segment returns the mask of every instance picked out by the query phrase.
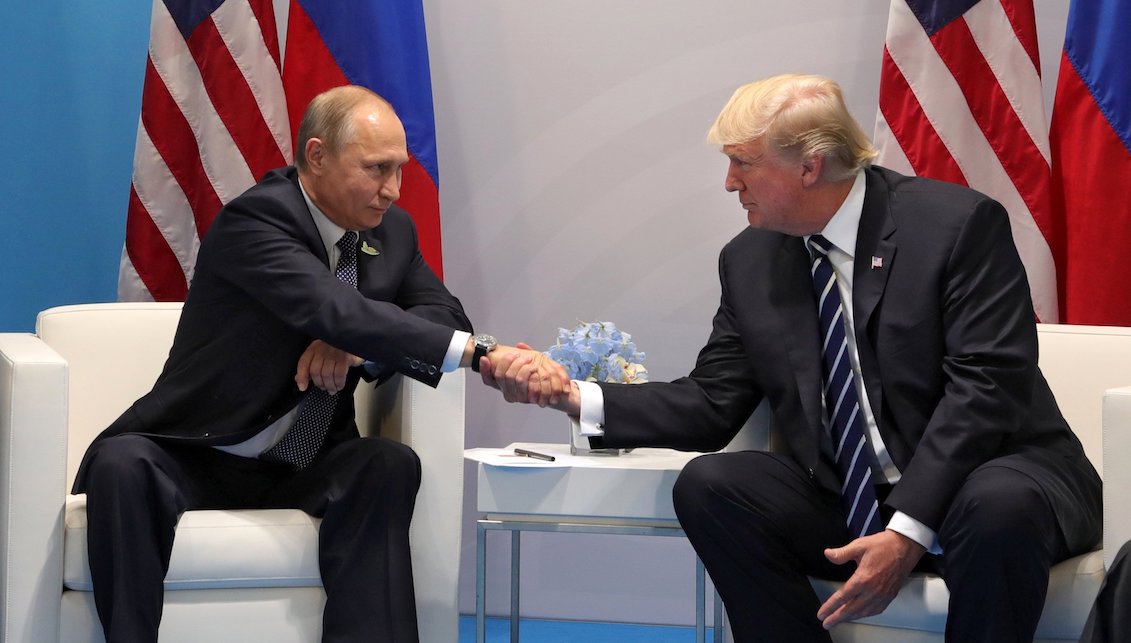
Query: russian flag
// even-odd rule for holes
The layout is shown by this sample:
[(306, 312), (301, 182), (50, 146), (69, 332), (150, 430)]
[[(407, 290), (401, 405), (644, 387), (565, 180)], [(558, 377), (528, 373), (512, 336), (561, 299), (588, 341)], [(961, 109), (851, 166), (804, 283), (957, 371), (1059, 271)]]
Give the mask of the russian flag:
[(1127, 195), (1131, 180), (1131, 63), (1131, 4), (1125, 0), (1075, 0), (1071, 4), (1053, 111), (1050, 135), (1053, 160), (1053, 192), (1056, 232), (1053, 250), (1061, 277), (1062, 320), (1069, 323), (1131, 326), (1131, 288), (1127, 286), (1131, 268), (1131, 199)]

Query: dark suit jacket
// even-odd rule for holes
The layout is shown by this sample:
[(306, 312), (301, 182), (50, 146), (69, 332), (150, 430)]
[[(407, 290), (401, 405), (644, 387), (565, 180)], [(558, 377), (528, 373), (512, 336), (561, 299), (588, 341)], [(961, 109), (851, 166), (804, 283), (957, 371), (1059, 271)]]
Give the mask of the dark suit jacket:
[[(1025, 274), (1011, 237), (1007, 214), (1000, 204), (972, 190), (940, 182), (907, 177), (875, 166), (866, 170), (866, 193), (855, 252), (853, 299), (855, 330), (864, 382), (885, 444), (902, 477), (885, 502), (937, 531), (958, 489), (972, 469), (994, 458), (1040, 478), (1059, 514), (1076, 511), (1082, 488), (1098, 489), (1098, 478), (1063, 418), (1038, 367), (1035, 319)], [(711, 335), (690, 375), (674, 382), (619, 386), (605, 385), (605, 446), (661, 445), (686, 450), (716, 450), (726, 445), (762, 398), (768, 399), (788, 452), (817, 483), (834, 490), (840, 487), (822, 424), (820, 347), (809, 255), (800, 238), (748, 227), (727, 244), (720, 256), (721, 300)], [(1086, 549), (1095, 544), (1073, 541), (1078, 529), (1065, 530), (1072, 549)], [(871, 257), (882, 257), (882, 267), (872, 269)]]
[[(374, 256), (358, 251), (358, 288), (340, 282), (329, 268), (325, 248), (299, 188), (296, 169), (286, 168), (268, 173), (263, 180), (223, 208), (201, 244), (194, 273), (169, 358), (152, 391), (141, 398), (96, 439), (128, 432), (205, 445), (230, 445), (244, 441), (291, 410), (304, 397), (293, 381), (298, 359), (314, 338), (377, 363), (381, 377), (398, 371), (435, 386), (454, 329), (472, 330), (459, 301), (451, 295), (422, 259), (410, 215), (395, 206), (388, 211), (379, 227), (361, 233), (360, 238), (380, 252)], [(332, 443), (358, 434), (353, 419), (352, 393), (363, 369), (352, 369), (327, 440)], [(76, 492), (82, 492), (83, 466), (76, 481)]]

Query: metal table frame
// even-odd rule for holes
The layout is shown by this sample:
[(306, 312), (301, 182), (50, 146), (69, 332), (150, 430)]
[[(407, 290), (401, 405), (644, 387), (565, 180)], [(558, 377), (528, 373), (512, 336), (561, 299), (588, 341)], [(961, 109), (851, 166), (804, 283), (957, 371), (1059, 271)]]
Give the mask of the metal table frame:
[[(510, 630), (510, 643), (519, 643), (520, 569), (521, 550), (520, 539), (522, 531), (659, 536), (686, 536), (677, 523), (672, 525), (592, 523), (574, 518), (558, 520), (545, 517), (524, 516), (513, 519), (489, 515), (477, 522), (476, 576), (476, 643), (486, 643), (486, 535), (488, 531), (506, 530), (511, 532)], [(705, 606), (705, 570), (702, 562), (696, 557), (696, 614), (695, 643), (705, 643), (706, 637)], [(720, 643), (726, 639), (722, 603), (716, 592), (714, 598), (714, 613), (713, 642)]]

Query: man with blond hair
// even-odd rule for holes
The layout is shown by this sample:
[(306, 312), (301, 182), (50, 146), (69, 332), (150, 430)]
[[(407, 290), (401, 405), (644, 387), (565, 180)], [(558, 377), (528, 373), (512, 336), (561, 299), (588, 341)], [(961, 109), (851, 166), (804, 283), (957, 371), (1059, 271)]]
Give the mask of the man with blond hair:
[[(728, 444), (758, 404), (769, 402), (780, 452), (730, 452), (702, 456), (688, 463), (675, 485), (674, 500), (678, 518), (724, 600), (737, 641), (829, 641), (827, 627), (883, 611), (915, 567), (940, 572), (952, 593), (946, 635), (952, 642), (1032, 640), (1043, 606), (1051, 564), (1093, 548), (1100, 539), (1100, 481), (1058, 408), (1038, 366), (1034, 314), (1024, 271), (1012, 241), (1007, 213), (998, 202), (965, 187), (905, 176), (870, 164), (876, 152), (848, 111), (836, 82), (818, 76), (780, 75), (736, 90), (707, 136), (729, 159), (725, 188), (737, 195), (750, 225), (723, 248), (719, 262), (722, 296), (709, 339), (689, 376), (667, 383), (628, 385), (576, 383), (555, 407), (580, 418), (592, 441), (608, 447), (660, 446), (712, 452)], [(502, 359), (483, 375), (511, 401), (526, 401), (525, 389), (515, 387), (529, 368)], [(845, 580), (844, 586), (821, 604), (806, 576)]]
[[(96, 607), (108, 643), (155, 643), (162, 611), (163, 587), (179, 514), (191, 509), (299, 508), (319, 519), (319, 565), (326, 598), (321, 639), (327, 643), (414, 643), (418, 637), (408, 532), (421, 475), (420, 461), (409, 447), (380, 437), (361, 438), (354, 420), (353, 393), (361, 378), (382, 380), (398, 372), (435, 386), (444, 373), (509, 353), (523, 361), (551, 367), (542, 356), (499, 345), (487, 335), (470, 337), (471, 326), (461, 306), (422, 259), (411, 217), (393, 204), (399, 196), (402, 167), (409, 161), (404, 128), (390, 103), (363, 87), (332, 88), (311, 101), (299, 130), (297, 166), (275, 170), (222, 209), (203, 240), (170, 355), (156, 384), (92, 443), (79, 469), (74, 492), (88, 494), (88, 542)], [(551, 377), (531, 380), (548, 398), (569, 383), (556, 366)]]

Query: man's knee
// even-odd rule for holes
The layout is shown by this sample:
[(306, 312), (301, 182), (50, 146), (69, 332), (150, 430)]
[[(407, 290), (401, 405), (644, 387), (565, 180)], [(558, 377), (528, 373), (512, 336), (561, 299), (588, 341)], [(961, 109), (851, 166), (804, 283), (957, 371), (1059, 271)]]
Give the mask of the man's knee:
[(673, 488), (673, 501), (677, 515), (683, 523), (706, 511), (718, 515), (752, 503), (758, 504), (756, 497), (770, 477), (778, 475), (778, 463), (771, 455), (757, 452), (711, 454), (698, 457), (687, 463), (678, 477)]
[(1045, 539), (1048, 530), (1057, 528), (1052, 510), (1044, 493), (1033, 479), (1024, 473), (1005, 467), (990, 467), (973, 472), (960, 490), (953, 503), (939, 534), (943, 545), (956, 534), (961, 534), (976, 543), (1011, 543), (1025, 542), (1035, 538)]
[(362, 472), (366, 477), (407, 483), (408, 487), (414, 491), (419, 488), (422, 475), (420, 457), (407, 445), (391, 440), (380, 438), (362, 438), (354, 447), (363, 460)]
[(86, 471), (86, 487), (92, 491), (121, 485), (143, 483), (152, 467), (161, 454), (161, 447), (150, 439), (139, 435), (125, 434), (102, 439), (95, 447), (95, 451), (88, 456), (89, 460)]
[(696, 509), (702, 508), (711, 496), (715, 495), (721, 484), (725, 483), (719, 467), (715, 466), (715, 461), (720, 456), (716, 454), (697, 457), (687, 463), (678, 476), (673, 488), (673, 501), (677, 515), (682, 516)]

